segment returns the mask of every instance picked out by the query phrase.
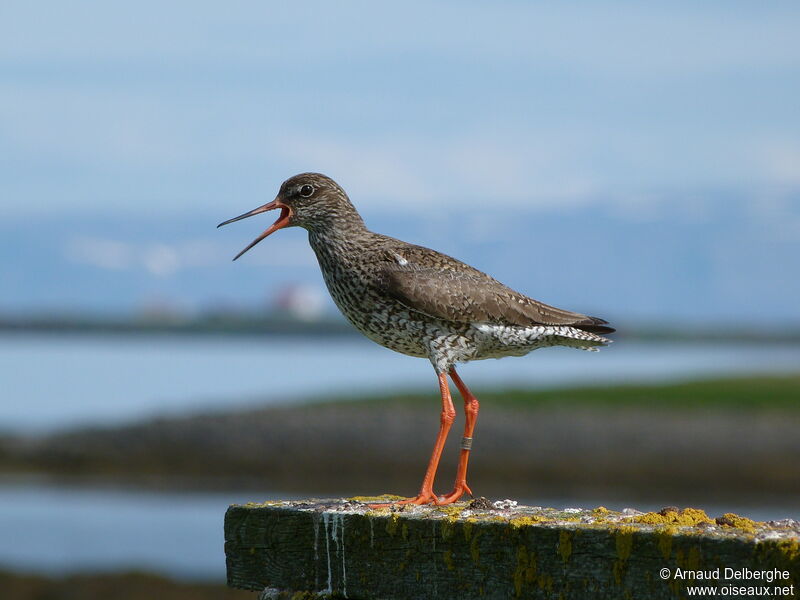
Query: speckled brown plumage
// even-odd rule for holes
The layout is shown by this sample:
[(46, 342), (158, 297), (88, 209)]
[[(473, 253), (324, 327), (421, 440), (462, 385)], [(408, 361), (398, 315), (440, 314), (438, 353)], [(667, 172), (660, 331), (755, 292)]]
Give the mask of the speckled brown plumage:
[(407, 243), (369, 230), (343, 191), (333, 180), (318, 174), (302, 174), (287, 180), (281, 188), (281, 196), (310, 184), (321, 198), (315, 203), (287, 202), (296, 212), (297, 224), (308, 229), (310, 243), (318, 259), (327, 287), (339, 309), (356, 328), (373, 341), (404, 354), (429, 358), (439, 372), (444, 372), (457, 362), (524, 354), (542, 346), (562, 345), (590, 349), (608, 342), (598, 334), (614, 331), (603, 320), (549, 306), (515, 291), (469, 265), (431, 249)]
[[(431, 249), (407, 243), (369, 230), (341, 187), (328, 177), (314, 173), (303, 173), (283, 182), (276, 200), (226, 223), (274, 209), (282, 210), (279, 219), (235, 258), (240, 256), (275, 230), (289, 226), (299, 226), (308, 230), (310, 244), (317, 257), (327, 287), (338, 308), (357, 329), (370, 339), (397, 352), (430, 359), (438, 375), (443, 403), (442, 426), (420, 494), (409, 502), (451, 502), (470, 490), (466, 484), (466, 466), (479, 404), (455, 372), (455, 364), (467, 361), (523, 355), (542, 347), (558, 345), (593, 350), (610, 342), (602, 335), (614, 331), (604, 320), (546, 305), (511, 289), (484, 273), (460, 261)], [(455, 382), (465, 401), (467, 420), (456, 486), (450, 495), (440, 498), (433, 495), (431, 488), (442, 447), (454, 415), (447, 382), (447, 375)]]

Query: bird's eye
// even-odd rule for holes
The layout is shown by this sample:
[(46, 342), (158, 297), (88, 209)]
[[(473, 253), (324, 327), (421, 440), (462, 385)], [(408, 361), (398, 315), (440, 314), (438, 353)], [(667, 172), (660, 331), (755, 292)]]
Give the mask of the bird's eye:
[(310, 197), (313, 193), (315, 188), (311, 185), (307, 184), (301, 187), (299, 192), (301, 196), (306, 197)]

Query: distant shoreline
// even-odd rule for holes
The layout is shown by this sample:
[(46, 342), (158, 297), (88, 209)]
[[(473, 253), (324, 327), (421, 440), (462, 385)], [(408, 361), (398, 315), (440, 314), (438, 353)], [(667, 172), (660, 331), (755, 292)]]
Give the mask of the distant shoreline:
[(123, 600), (132, 600), (142, 598), (153, 598), (183, 600), (190, 598), (194, 600), (251, 600), (255, 597), (253, 593), (227, 587), (223, 580), (185, 581), (158, 574), (138, 571), (93, 572), (89, 571), (57, 575), (49, 575), (24, 571), (16, 571), (3, 566), (0, 570), (0, 586), (7, 600), (29, 600), (33, 598), (115, 598)]
[[(800, 455), (800, 374), (646, 385), (602, 386), (545, 390), (515, 389), (475, 390), (482, 405), (472, 466), (477, 493), (489, 496), (512, 494), (519, 497), (567, 494), (575, 498), (626, 496), (691, 503), (742, 498), (758, 490), (759, 497), (796, 498), (800, 491), (797, 466)], [(412, 492), (428, 455), (438, 420), (435, 394), (406, 393), (352, 400), (329, 398), (319, 403), (155, 418), (117, 426), (72, 428), (42, 436), (0, 436), (0, 474), (32, 473), (49, 474), (61, 478), (186, 488), (224, 489), (269, 488), (338, 495), (376, 489)], [(442, 462), (442, 486), (452, 477), (459, 432), (452, 434)]]
[[(147, 316), (138, 317), (118, 316), (99, 317), (88, 315), (0, 315), (0, 334), (60, 334), (64, 333), (82, 335), (172, 335), (249, 336), (272, 335), (307, 337), (353, 337), (361, 335), (343, 319), (331, 317), (313, 320), (305, 320), (281, 314), (267, 315), (242, 313), (238, 314), (187, 316), (168, 315), (155, 317)], [(792, 328), (757, 327), (738, 324), (729, 326), (722, 325), (685, 327), (677, 326), (672, 327), (640, 324), (620, 327), (614, 338), (646, 342), (748, 343), (777, 343), (800, 344), (800, 327)]]
[(28, 333), (104, 335), (110, 334), (129, 335), (155, 334), (182, 335), (256, 336), (266, 334), (300, 336), (354, 336), (360, 334), (345, 321), (332, 319), (312, 321), (273, 317), (262, 318), (256, 317), (138, 318), (114, 317), (103, 318), (81, 317), (71, 318), (34, 316), (36, 317), (0, 317), (0, 333)]

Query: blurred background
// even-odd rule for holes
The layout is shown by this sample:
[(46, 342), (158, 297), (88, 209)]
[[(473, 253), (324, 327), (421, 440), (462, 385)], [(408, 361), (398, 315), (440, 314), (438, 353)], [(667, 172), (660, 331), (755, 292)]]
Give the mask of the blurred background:
[[(654, 509), (669, 505), (700, 507), (712, 515), (735, 510), (756, 519), (800, 518), (800, 277), (800, 54), (797, 3), (673, 3), (660, 7), (621, 3), (407, 3), (390, 7), (361, 2), (287, 4), (248, 2), (29, 3), (6, 0), (0, 7), (0, 510), (2, 586), (15, 598), (56, 597), (67, 587), (106, 597), (244, 597), (223, 587), (222, 517), (227, 504), (276, 498), (416, 492), (438, 425), (438, 393), (429, 363), (392, 353), (362, 338), (335, 312), (302, 229), (283, 230), (233, 264), (230, 259), (273, 220), (268, 215), (215, 231), (215, 224), (272, 200), (282, 180), (301, 171), (323, 171), (344, 186), (372, 229), (446, 252), (547, 303), (605, 317), (620, 329), (614, 345), (596, 354), (549, 348), (525, 357), (465, 365), (460, 373), (483, 400), (469, 482), (477, 494), (540, 505)], [(457, 449), (448, 448), (436, 488), (449, 492)]]

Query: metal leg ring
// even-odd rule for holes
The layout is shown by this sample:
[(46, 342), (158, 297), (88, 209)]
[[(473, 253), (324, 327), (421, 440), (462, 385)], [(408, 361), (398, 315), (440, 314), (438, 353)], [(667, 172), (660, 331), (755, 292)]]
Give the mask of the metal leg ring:
[(471, 450), (473, 438), (471, 437), (462, 437), (461, 448), (462, 449), (467, 450)]

